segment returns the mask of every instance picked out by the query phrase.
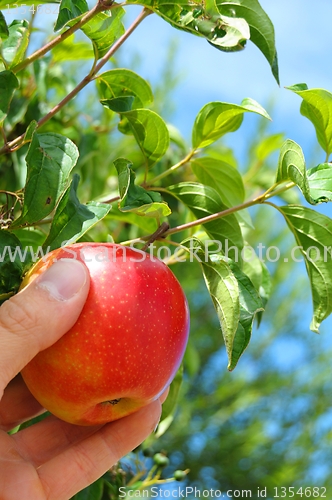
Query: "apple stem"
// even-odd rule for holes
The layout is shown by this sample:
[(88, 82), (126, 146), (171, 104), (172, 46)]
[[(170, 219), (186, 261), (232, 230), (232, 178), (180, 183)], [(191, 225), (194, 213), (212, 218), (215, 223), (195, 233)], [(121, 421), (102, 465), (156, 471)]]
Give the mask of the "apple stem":
[(164, 233), (169, 230), (170, 227), (168, 223), (167, 222), (163, 222), (154, 233), (150, 236), (148, 240), (142, 249), (144, 251), (156, 240), (162, 237), (163, 237)]

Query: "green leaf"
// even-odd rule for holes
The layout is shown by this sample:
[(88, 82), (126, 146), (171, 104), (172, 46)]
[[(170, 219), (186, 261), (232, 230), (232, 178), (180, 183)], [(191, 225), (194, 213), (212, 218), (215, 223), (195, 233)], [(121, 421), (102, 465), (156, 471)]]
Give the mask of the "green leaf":
[(33, 120), (32, 120), (28, 126), (25, 133), (23, 142), (26, 143), (31, 142), (32, 139), (34, 134), (38, 127), (38, 125), (37, 121)]
[[(15, 236), (19, 238), (22, 248), (27, 248), (31, 251), (35, 253), (40, 249), (45, 239), (45, 233), (39, 229), (32, 227), (26, 228), (20, 228), (15, 230)], [(32, 260), (27, 256), (26, 259)], [(30, 256), (33, 258), (35, 255)]]
[(226, 206), (231, 207), (239, 204), (244, 201), (245, 193), (242, 177), (234, 167), (223, 161), (215, 159), (211, 157), (202, 157), (191, 161), (192, 169), (198, 180), (203, 184), (213, 187), (220, 195), (222, 200)]
[(276, 182), (281, 182), (289, 179), (295, 183), (299, 188), (308, 202), (313, 205), (323, 202), (331, 201), (332, 189), (332, 166), (328, 163), (320, 165), (311, 170), (307, 170), (303, 153), (301, 147), (295, 142), (290, 140), (286, 140), (281, 148), (277, 173)]
[(39, 134), (34, 133), (26, 158), (28, 170), (26, 183), (24, 191), (24, 202), (21, 215), (12, 225), (12, 228), (24, 225), (32, 224), (43, 219), (53, 211), (67, 186), (70, 173), (77, 161), (79, 153), (77, 148), (74, 143), (65, 137), (58, 134), (49, 133)]
[(240, 313), (239, 284), (228, 263), (222, 259), (211, 260), (210, 256), (206, 255), (205, 245), (200, 241), (195, 238), (191, 238), (181, 243), (181, 244), (188, 247), (193, 254), (199, 260), (206, 285), (216, 310), (219, 319), (229, 361), (231, 363), (234, 340), (239, 325)]
[(250, 30), (250, 40), (256, 45), (266, 58), (271, 66), (272, 72), (278, 84), (279, 84), (279, 75), (277, 53), (275, 43), (275, 34), (273, 25), (270, 19), (257, 0), (216, 0), (217, 7), (221, 14), (245, 19), (249, 26)]
[(256, 157), (260, 162), (264, 162), (266, 158), (267, 158), (273, 153), (281, 148), (284, 141), (284, 134), (280, 133), (274, 134), (268, 136), (259, 142), (255, 150)]
[(22, 248), (20, 240), (15, 235), (4, 229), (0, 229), (0, 304), (18, 291), (21, 282), (23, 270)]
[(130, 184), (131, 178), (131, 174), (132, 170), (131, 169), (132, 165), (133, 165), (131, 161), (124, 158), (118, 158), (113, 162), (118, 174), (118, 179), (120, 199), (122, 201), (125, 197), (128, 191)]
[[(105, 11), (98, 14), (81, 28), (85, 34), (92, 42), (94, 47), (94, 51), (97, 59), (103, 57), (116, 40), (126, 31), (121, 21), (122, 18), (125, 12), (120, 6), (110, 11)], [(72, 21), (69, 25), (73, 24)]]
[(102, 104), (108, 106), (107, 102), (115, 98), (134, 97), (131, 109), (143, 108), (149, 106), (153, 101), (153, 94), (150, 86), (142, 77), (130, 70), (117, 68), (103, 73), (96, 78), (97, 86)]
[(121, 117), (126, 119), (135, 138), (145, 158), (148, 169), (162, 158), (166, 152), (169, 146), (169, 134), (166, 123), (163, 120), (157, 113), (147, 109), (137, 109), (127, 112), (121, 113)]
[(55, 26), (54, 31), (57, 31), (64, 27), (68, 22), (78, 17), (83, 14), (89, 10), (88, 4), (87, 4), (86, 0), (61, 0), (61, 3), (57, 20)]
[(0, 41), (1, 39), (3, 40), (7, 39), (9, 35), (9, 30), (7, 25), (6, 20), (1, 11), (0, 12)]
[(0, 126), (8, 114), (10, 104), (16, 89), (20, 88), (19, 87), (19, 82), (15, 74), (8, 70), (0, 72)]
[[(264, 308), (262, 300), (248, 276), (231, 260), (226, 260), (238, 283), (239, 291), (240, 314), (238, 326), (234, 337), (231, 351), (228, 352), (229, 359), (228, 370), (232, 371), (236, 366), (241, 356), (248, 345), (250, 340), (254, 320), (257, 313), (262, 312)], [(210, 257), (214, 263), (226, 258), (219, 255), (214, 255)]]
[(104, 482), (105, 482), (103, 478), (99, 478), (99, 479), (72, 497), (71, 500), (101, 500), (103, 496), (104, 486)]
[(169, 389), (169, 393), (166, 400), (162, 406), (162, 412), (160, 420), (155, 436), (157, 439), (163, 435), (167, 431), (174, 419), (175, 412), (180, 390), (182, 384), (183, 374), (183, 365), (181, 365), (174, 378), (171, 384)]
[(137, 215), (158, 218), (168, 216), (171, 212), (166, 202), (163, 202), (160, 194), (154, 191), (148, 191), (141, 187), (135, 184), (135, 172), (131, 169), (132, 163), (124, 158), (120, 158), (114, 161), (114, 165), (117, 171), (118, 175), (120, 199), (119, 209), (124, 212), (135, 212)]
[(255, 101), (249, 98), (245, 98), (240, 105), (220, 102), (212, 102), (205, 105), (200, 111), (195, 120), (192, 135), (192, 144), (195, 149), (206, 147), (227, 133), (236, 131), (241, 125), (244, 112), (254, 112), (270, 120), (270, 118), (266, 111)]
[(157, 1), (147, 0), (136, 0), (134, 3), (148, 6), (152, 10), (173, 26), (179, 29), (204, 38), (215, 47), (227, 51), (238, 51), (243, 49), (246, 42), (250, 36), (249, 26), (245, 19), (235, 18), (232, 16), (221, 15), (214, 3), (210, 2), (208, 6), (186, 0), (161, 0)]
[(215, 307), (220, 323), (228, 357), (228, 369), (231, 371), (235, 368), (241, 356), (248, 345), (251, 335), (254, 320), (257, 313), (264, 311), (263, 302), (250, 278), (230, 259), (218, 253), (208, 255), (206, 251), (206, 242), (199, 241), (197, 238), (190, 238), (181, 243), (188, 249), (191, 254), (191, 260), (194, 255), (201, 265), (206, 285)]
[[(240, 18), (234, 18), (221, 15), (219, 16), (214, 15), (208, 23), (207, 26), (205, 20), (193, 24), (197, 27), (197, 31), (202, 34), (205, 35), (211, 45), (222, 51), (231, 52), (242, 50), (250, 36), (249, 26), (245, 20)], [(212, 22), (212, 26), (208, 25)]]
[(74, 243), (86, 233), (93, 226), (107, 215), (111, 208), (111, 206), (107, 204), (96, 202), (90, 202), (85, 205), (81, 204), (77, 196), (77, 190), (79, 182), (79, 176), (75, 174), (71, 183), (61, 199), (55, 212), (49, 234), (46, 239), (43, 246), (48, 252), (64, 245)]
[(305, 159), (301, 147), (293, 141), (288, 139), (283, 144), (280, 151), (276, 181), (278, 183), (290, 179), (299, 187), (308, 202), (314, 203), (310, 195), (305, 163)]
[(117, 206), (113, 206), (111, 212), (108, 217), (112, 219), (118, 220), (122, 222), (126, 222), (131, 225), (136, 226), (143, 230), (147, 234), (152, 234), (157, 230), (158, 226), (158, 221), (154, 218), (148, 217), (144, 217), (140, 216), (133, 212), (124, 212), (120, 210)]
[(93, 48), (91, 47), (91, 43), (87, 42), (80, 41), (76, 41), (75, 35), (71, 35), (71, 36), (64, 40), (59, 44), (55, 46), (52, 50), (52, 57), (54, 62), (61, 62), (74, 60), (87, 59), (92, 59), (94, 56)]
[(317, 138), (320, 145), (327, 155), (327, 161), (332, 151), (332, 122), (331, 118), (332, 112), (332, 93), (329, 92), (323, 89), (308, 89), (307, 84), (298, 84), (287, 88), (300, 96), (303, 100), (300, 110), (302, 115), (309, 119), (315, 127)]
[(25, 20), (15, 20), (8, 26), (9, 32), (9, 36), (2, 44), (1, 49), (1, 53), (3, 58), (6, 62), (8, 67), (10, 68), (14, 66), (23, 60), (27, 48), (29, 43), (29, 38), (30, 34), (29, 27), (29, 23)]
[[(253, 248), (248, 245), (245, 245), (243, 251), (243, 261), (242, 270), (248, 277), (251, 281), (259, 295), (264, 309), (266, 305), (270, 296), (272, 286), (270, 274), (266, 266), (262, 260), (258, 257)], [(263, 311), (258, 311), (256, 317), (258, 325), (259, 326), (263, 315)]]
[(310, 193), (312, 197), (317, 203), (322, 202), (327, 202), (332, 201), (332, 165), (329, 163), (323, 163), (307, 171), (308, 183), (309, 183)]
[(35, 228), (29, 227), (27, 228), (23, 228), (15, 229), (15, 236), (18, 237), (21, 243), (22, 250), (21, 255), (22, 256), (21, 261), (23, 264), (23, 273), (29, 269), (31, 265), (37, 261), (43, 255), (42, 250), (42, 246), (45, 239), (45, 233)]
[(24, 422), (19, 426), (19, 430), (23, 430), (28, 428), (42, 421), (51, 415), (50, 412), (46, 411), (41, 414), (35, 417), (29, 419)]
[[(217, 191), (211, 187), (193, 182), (184, 182), (168, 187), (167, 191), (178, 199), (188, 207), (195, 216), (198, 219), (221, 212), (227, 209)], [(243, 238), (239, 224), (234, 214), (231, 214), (225, 217), (221, 217), (204, 224), (205, 231), (218, 247), (218, 251), (222, 252), (237, 262), (241, 262), (241, 251), (243, 247)]]
[(292, 231), (304, 257), (307, 271), (310, 281), (313, 303), (313, 318), (310, 328), (318, 334), (320, 323), (332, 313), (332, 249), (331, 245), (332, 239), (332, 220), (328, 217), (306, 207), (300, 206), (284, 206), (279, 208), (281, 212), (284, 216), (291, 231)]
[(120, 113), (121, 113), (133, 110), (133, 105), (135, 98), (134, 96), (123, 96), (121, 97), (117, 97), (110, 99), (104, 99), (100, 100), (101, 104), (102, 104), (110, 109), (115, 112)]

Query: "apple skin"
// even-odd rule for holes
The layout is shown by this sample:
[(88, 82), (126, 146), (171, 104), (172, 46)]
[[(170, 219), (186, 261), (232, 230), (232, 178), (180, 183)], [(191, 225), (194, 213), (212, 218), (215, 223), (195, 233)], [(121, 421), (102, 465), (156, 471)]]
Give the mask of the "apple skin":
[(73, 258), (84, 262), (89, 271), (91, 282), (88, 297), (79, 318), (73, 327), (53, 345), (37, 354), (21, 372), (26, 385), (42, 406), (59, 418), (70, 423), (80, 425), (98, 425), (121, 418), (134, 412), (158, 398), (172, 381), (181, 363), (186, 346), (189, 330), (189, 311), (187, 301), (181, 286), (172, 272), (163, 262), (142, 251), (109, 243), (78, 243), (52, 251), (34, 265), (24, 279), (22, 288), (49, 267), (55, 260)]

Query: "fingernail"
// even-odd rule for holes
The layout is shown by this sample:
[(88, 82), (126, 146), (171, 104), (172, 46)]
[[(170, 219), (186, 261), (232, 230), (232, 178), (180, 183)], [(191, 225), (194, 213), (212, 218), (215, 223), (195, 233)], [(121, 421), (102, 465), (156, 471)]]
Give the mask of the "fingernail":
[(80, 262), (73, 259), (61, 259), (55, 263), (37, 278), (35, 282), (38, 288), (41, 288), (48, 291), (51, 296), (56, 299), (62, 301), (67, 301), (77, 294), (82, 288), (86, 282), (87, 276), (87, 270), (83, 263)]

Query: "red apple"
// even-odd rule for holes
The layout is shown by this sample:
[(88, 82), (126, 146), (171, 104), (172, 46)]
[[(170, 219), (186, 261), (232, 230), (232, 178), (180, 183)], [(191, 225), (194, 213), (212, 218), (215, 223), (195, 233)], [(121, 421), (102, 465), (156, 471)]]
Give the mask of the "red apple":
[(34, 265), (24, 280), (23, 287), (49, 267), (55, 260), (73, 258), (84, 262), (90, 272), (91, 284), (87, 300), (76, 324), (56, 343), (38, 354), (22, 371), (23, 378), (34, 397), (50, 412), (68, 422), (80, 425), (93, 425), (106, 423), (134, 412), (159, 397), (171, 382), (181, 362), (186, 346), (189, 328), (189, 310), (183, 290), (171, 270), (161, 261), (144, 252), (114, 244), (80, 243), (54, 250)]

